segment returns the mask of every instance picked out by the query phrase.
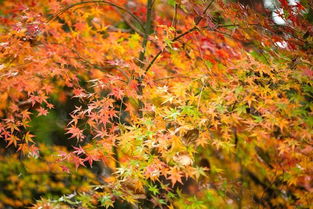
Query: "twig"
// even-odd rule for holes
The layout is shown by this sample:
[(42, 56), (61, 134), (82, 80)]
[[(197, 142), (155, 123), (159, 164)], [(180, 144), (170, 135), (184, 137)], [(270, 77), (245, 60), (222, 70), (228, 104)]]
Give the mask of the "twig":
[(148, 71), (152, 66), (158, 57), (162, 54), (163, 50), (160, 50), (153, 58), (152, 60), (147, 67), (144, 73), (145, 75)]
[(203, 91), (203, 90), (205, 86), (204, 83), (201, 88), (198, 100), (197, 109), (198, 111), (199, 109), (200, 104)]
[[(178, 36), (172, 39), (171, 42), (174, 42), (178, 40), (184, 36), (194, 31), (199, 29), (198, 26), (203, 18), (203, 16), (200, 16), (200, 18), (195, 22), (195, 26), (186, 31)], [(153, 58), (151, 62), (149, 64), (145, 70), (144, 75), (146, 75), (146, 74), (155, 62), (158, 57), (163, 53), (164, 49), (161, 49)], [(202, 14), (203, 15), (204, 15), (211, 6), (215, 0), (211, 0), (211, 1), (204, 10)]]
[(173, 26), (175, 30), (174, 33), (175, 31), (175, 35), (176, 37), (176, 33), (177, 21), (178, 7), (177, 3), (175, 3), (174, 8), (174, 16), (172, 22), (172, 26)]
[(145, 30), (145, 26), (144, 28), (142, 21), (135, 15), (130, 11), (127, 9), (120, 6), (109, 1), (101, 0), (96, 0), (94, 1), (85, 1), (72, 4), (66, 7), (60, 11), (58, 13), (48, 20), (48, 23), (53, 20), (60, 16), (60, 15), (64, 13), (70, 9), (77, 6), (87, 4), (98, 3), (103, 4), (107, 4), (125, 12), (130, 15), (130, 16), (134, 18), (143, 30)]
[[(211, 6), (215, 0), (211, 0), (211, 2), (207, 5), (202, 14), (203, 15), (205, 15), (207, 11)], [(203, 16), (198, 17), (200, 18), (195, 22), (196, 25), (200, 25), (199, 24), (203, 18)]]

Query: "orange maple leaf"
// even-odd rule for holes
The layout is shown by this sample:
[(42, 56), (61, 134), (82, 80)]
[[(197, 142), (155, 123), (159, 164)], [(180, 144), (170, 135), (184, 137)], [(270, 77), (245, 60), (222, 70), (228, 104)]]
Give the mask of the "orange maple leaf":
[(19, 141), (21, 140), (17, 137), (13, 135), (12, 135), (6, 139), (8, 142), (7, 146), (5, 147), (8, 147), (12, 144), (14, 144), (15, 148), (17, 145), (17, 141)]
[(171, 180), (172, 185), (174, 186), (176, 183), (177, 182), (182, 183), (182, 172), (178, 170), (178, 169), (174, 167), (175, 168), (171, 168), (168, 174), (169, 176), (168, 175), (167, 179)]

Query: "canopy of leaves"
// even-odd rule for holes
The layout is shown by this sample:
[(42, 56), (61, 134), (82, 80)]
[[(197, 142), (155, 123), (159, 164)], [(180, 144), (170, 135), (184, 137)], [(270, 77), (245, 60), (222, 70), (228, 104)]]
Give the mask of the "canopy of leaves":
[[(57, 159), (48, 163), (72, 174), (71, 166), (99, 167), (97, 186), (57, 199), (43, 199), (34, 206), (46, 208), (65, 207), (100, 208), (219, 208), (308, 208), (313, 199), (313, 155), (313, 68), (313, 27), (310, 22), (310, 1), (302, 1), (294, 5), (288, 5), (285, 0), (279, 0), (283, 13), (279, 15), (287, 21), (285, 26), (277, 27), (266, 13), (260, 14), (239, 4), (215, 0), (210, 1), (112, 0), (108, 1), (46, 0), (2, 1), (0, 23), (0, 136), (7, 150), (16, 151), (22, 156), (27, 155), (42, 158), (39, 133), (47, 124), (35, 127), (39, 118), (58, 116), (57, 128), (62, 128), (69, 152), (61, 153)], [(10, 160), (19, 163), (13, 155)]]

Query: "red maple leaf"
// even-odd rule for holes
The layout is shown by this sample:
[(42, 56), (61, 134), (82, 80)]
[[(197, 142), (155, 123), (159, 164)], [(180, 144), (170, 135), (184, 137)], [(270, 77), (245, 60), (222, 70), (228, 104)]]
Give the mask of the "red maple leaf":
[(288, 6), (288, 1), (286, 0), (279, 0), (281, 4), (281, 5), (283, 8), (287, 8)]
[(80, 146), (78, 147), (74, 147), (73, 145), (73, 147), (75, 151), (72, 152), (75, 154), (80, 155), (85, 153), (84, 149)]
[(38, 116), (45, 116), (49, 113), (48, 112), (45, 108), (41, 107), (37, 109), (38, 112)]
[(75, 155), (73, 155), (71, 159), (72, 161), (75, 165), (76, 171), (79, 166), (80, 165), (81, 165), (85, 167), (84, 160), (81, 158)]
[(115, 87), (116, 88), (113, 88), (111, 93), (108, 95), (112, 95), (118, 99), (121, 99), (122, 98), (124, 94), (123, 90), (120, 89)]
[(99, 157), (96, 155), (92, 153), (91, 154), (87, 154), (87, 156), (84, 160), (84, 162), (87, 161), (88, 161), (88, 162), (90, 166), (91, 167), (92, 167), (93, 161), (99, 161)]
[(84, 133), (83, 135), (83, 130), (81, 130), (77, 127), (73, 126), (69, 127), (71, 128), (67, 128), (68, 132), (66, 132), (66, 134), (70, 134), (73, 135), (69, 138), (75, 138), (75, 137), (80, 141), (85, 138)]
[(60, 167), (61, 167), (63, 172), (70, 173), (70, 172), (69, 168), (63, 165), (60, 165)]
[(307, 68), (303, 70), (303, 74), (311, 78), (313, 77), (313, 71)]

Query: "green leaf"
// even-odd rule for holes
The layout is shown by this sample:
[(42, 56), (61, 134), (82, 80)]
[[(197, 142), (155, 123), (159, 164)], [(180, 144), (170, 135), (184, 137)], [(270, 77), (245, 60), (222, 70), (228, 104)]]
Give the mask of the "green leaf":
[(235, 90), (235, 95), (237, 98), (240, 94), (240, 92), (241, 94), (244, 90), (243, 86), (238, 86)]
[(113, 202), (110, 195), (105, 195), (107, 196), (102, 196), (99, 200), (101, 204), (101, 206), (105, 207), (106, 208), (113, 207)]
[(247, 111), (246, 111), (248, 107), (247, 105), (240, 105), (236, 108), (236, 112), (240, 113), (238, 114), (247, 113)]
[(171, 119), (176, 120), (179, 115), (181, 114), (180, 111), (175, 108), (171, 108), (167, 113), (168, 115), (164, 118), (169, 119)]
[(159, 190), (156, 185), (148, 185), (148, 189), (151, 193), (152, 192), (153, 195), (155, 195), (159, 194)]
[(192, 106), (183, 106), (182, 109), (181, 113), (187, 115), (187, 116), (191, 116), (194, 117), (199, 116), (199, 113), (196, 107)]
[(167, 2), (169, 5), (174, 7), (176, 5), (176, 1), (174, 0), (168, 0)]
[(213, 66), (213, 65), (210, 61), (206, 60), (205, 63), (208, 68), (212, 68)]
[(259, 123), (263, 121), (263, 118), (261, 116), (257, 116), (253, 115), (251, 116), (253, 117), (255, 122)]

